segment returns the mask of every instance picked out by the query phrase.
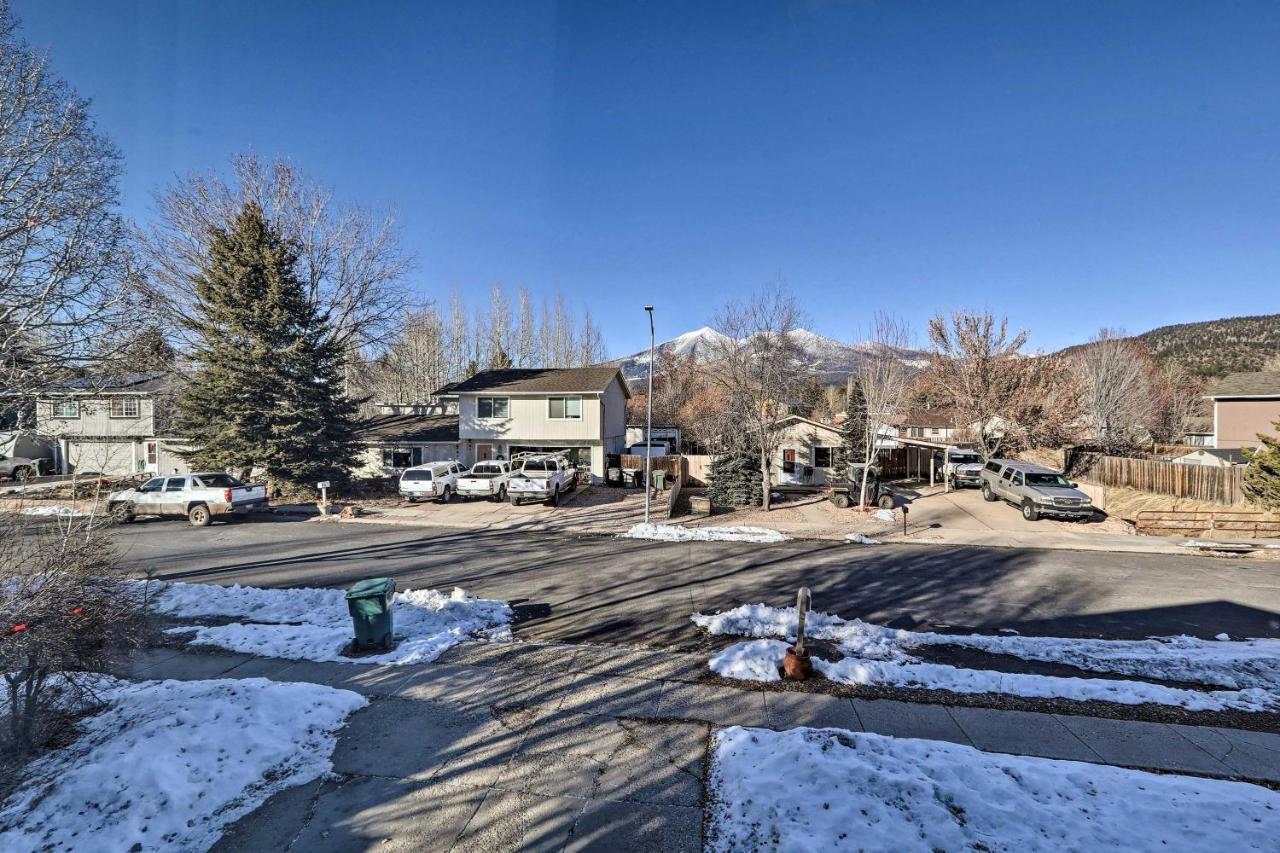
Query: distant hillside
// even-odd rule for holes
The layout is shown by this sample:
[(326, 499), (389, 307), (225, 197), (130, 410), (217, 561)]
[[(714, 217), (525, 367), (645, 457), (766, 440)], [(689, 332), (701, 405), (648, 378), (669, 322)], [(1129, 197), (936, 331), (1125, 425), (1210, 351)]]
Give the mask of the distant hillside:
[[(1216, 378), (1230, 373), (1260, 370), (1265, 362), (1280, 355), (1280, 314), (1228, 318), (1160, 327), (1133, 337), (1145, 344), (1158, 364), (1178, 364), (1192, 374), (1207, 378)], [(1078, 344), (1062, 350), (1065, 355), (1077, 352), (1086, 345)]]
[(1280, 314), (1228, 318), (1160, 327), (1137, 336), (1150, 350), (1159, 363), (1177, 363), (1190, 372), (1204, 377), (1216, 377), (1235, 372), (1259, 370), (1268, 359), (1280, 355)]

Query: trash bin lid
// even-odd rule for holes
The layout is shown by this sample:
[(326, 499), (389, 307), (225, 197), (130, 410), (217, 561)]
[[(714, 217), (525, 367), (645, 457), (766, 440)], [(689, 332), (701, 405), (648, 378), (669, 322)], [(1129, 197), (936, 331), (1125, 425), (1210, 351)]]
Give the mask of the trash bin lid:
[(350, 600), (391, 594), (395, 591), (396, 583), (393, 578), (368, 578), (358, 582), (351, 587), (346, 594), (346, 599)]

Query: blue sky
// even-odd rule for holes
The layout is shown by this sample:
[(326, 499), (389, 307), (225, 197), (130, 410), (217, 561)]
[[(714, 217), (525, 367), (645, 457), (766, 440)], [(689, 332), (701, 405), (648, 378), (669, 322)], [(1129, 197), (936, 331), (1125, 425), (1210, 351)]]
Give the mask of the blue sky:
[(865, 335), (867, 317), (878, 308), (900, 313), (921, 333), (928, 314), (962, 307), (991, 308), (1032, 331), (1033, 345), (1051, 349), (1085, 339), (1105, 325), (1140, 331), (1165, 323), (1280, 311), (1280, 3), (1032, 2), (551, 3), (229, 2), (182, 0), (13, 0), (29, 41), (49, 50), (58, 72), (94, 102), (99, 123), (126, 154), (124, 197), (129, 216), (146, 219), (153, 191), (176, 174), (222, 166), (238, 150), (287, 156), (350, 199), (397, 208), (418, 266), (411, 284), (422, 296), (444, 298), (456, 286), (480, 301), (494, 281), (547, 293), (558, 288), (595, 314), (615, 355), (647, 343), (643, 303), (655, 302), (660, 338), (702, 326), (722, 301), (782, 277), (801, 299), (813, 330), (848, 341)]

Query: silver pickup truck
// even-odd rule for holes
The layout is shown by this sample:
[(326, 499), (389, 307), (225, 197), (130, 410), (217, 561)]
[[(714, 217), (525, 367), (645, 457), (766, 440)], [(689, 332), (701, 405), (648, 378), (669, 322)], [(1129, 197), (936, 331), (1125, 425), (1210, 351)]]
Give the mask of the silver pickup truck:
[(1043, 466), (1016, 460), (992, 459), (986, 462), (981, 472), (983, 498), (988, 501), (1003, 500), (1020, 508), (1026, 521), (1035, 521), (1045, 515), (1075, 520), (1089, 520), (1095, 513), (1089, 496), (1076, 488), (1062, 473)]
[(208, 526), (215, 517), (231, 518), (266, 508), (268, 504), (265, 486), (242, 483), (238, 478), (220, 471), (152, 478), (137, 488), (114, 492), (108, 497), (108, 510), (117, 521), (127, 523), (142, 515), (171, 516), (185, 516), (194, 527)]

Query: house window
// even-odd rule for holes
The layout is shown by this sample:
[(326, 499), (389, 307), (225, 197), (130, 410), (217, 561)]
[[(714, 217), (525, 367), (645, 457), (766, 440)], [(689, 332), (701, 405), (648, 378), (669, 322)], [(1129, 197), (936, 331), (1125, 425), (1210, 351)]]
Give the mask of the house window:
[(548, 397), (548, 419), (582, 419), (582, 397)]
[(478, 397), (477, 402), (477, 417), (484, 419), (509, 418), (509, 397)]
[(930, 435), (936, 436), (941, 434), (941, 428), (930, 428)]
[(76, 419), (80, 417), (79, 406), (78, 401), (71, 400), (55, 402), (53, 406), (53, 417), (61, 419)]
[(139, 415), (139, 407), (137, 398), (131, 398), (113, 397), (110, 401), (110, 417), (115, 418), (137, 418)]
[(834, 468), (834, 457), (836, 448), (825, 446), (813, 447), (813, 461), (814, 467), (821, 468)]
[(422, 464), (422, 448), (417, 446), (412, 448), (384, 448), (382, 452), (383, 458), (383, 465), (390, 468), (403, 469)]

